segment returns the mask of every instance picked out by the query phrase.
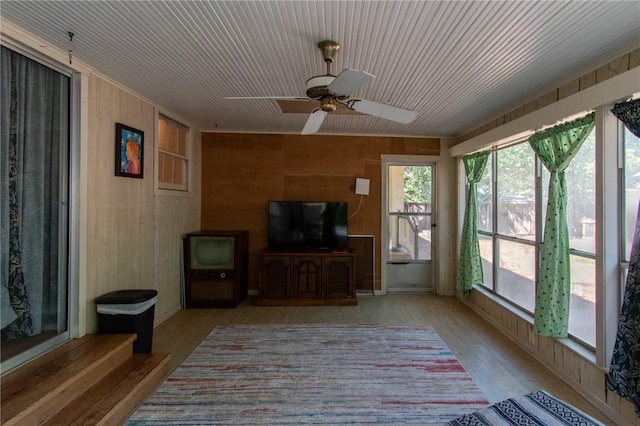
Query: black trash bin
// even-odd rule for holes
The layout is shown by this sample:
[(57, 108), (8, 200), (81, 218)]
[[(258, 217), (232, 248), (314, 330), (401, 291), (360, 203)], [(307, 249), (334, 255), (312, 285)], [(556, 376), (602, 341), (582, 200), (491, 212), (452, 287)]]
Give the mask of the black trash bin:
[(152, 349), (154, 315), (157, 296), (157, 290), (120, 290), (105, 294), (95, 299), (98, 316), (98, 333), (113, 334), (136, 333), (137, 337), (133, 345), (133, 353), (151, 353)]

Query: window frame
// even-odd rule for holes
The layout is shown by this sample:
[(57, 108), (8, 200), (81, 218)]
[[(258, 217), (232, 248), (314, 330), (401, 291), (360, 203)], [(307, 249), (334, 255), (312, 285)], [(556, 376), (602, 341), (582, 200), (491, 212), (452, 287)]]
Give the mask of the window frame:
[[(154, 121), (155, 125), (154, 131), (155, 135), (154, 142), (155, 142), (154, 151), (154, 173), (155, 195), (186, 196), (193, 197), (193, 164), (194, 138), (194, 130), (192, 126), (185, 124), (185, 120), (177, 119), (170, 114), (165, 113), (156, 108)], [(159, 124), (161, 119), (167, 120), (187, 129), (185, 141), (185, 157), (167, 151), (161, 150), (159, 140)], [(183, 185), (166, 183), (160, 181), (160, 154), (162, 153), (185, 160), (185, 181)]]
[[(533, 240), (526, 239), (510, 235), (501, 234), (498, 229), (498, 163), (499, 151), (507, 149), (520, 144), (527, 143), (527, 138), (520, 138), (492, 148), (490, 166), (484, 173), (490, 173), (492, 211), (491, 224), (492, 231), (478, 229), (478, 235), (492, 239), (492, 268), (491, 275), (493, 282), (477, 286), (512, 307), (528, 320), (533, 322), (533, 312), (512, 300), (500, 292), (499, 277), (499, 241), (507, 241), (520, 244), (535, 246), (535, 268), (534, 291), (538, 281), (538, 266), (543, 234), (544, 214), (543, 196), (543, 166), (533, 152), (534, 162), (535, 234)], [(600, 286), (598, 276), (598, 252), (601, 248), (599, 242), (593, 253), (570, 248), (569, 253), (571, 258), (578, 257), (596, 261), (595, 270), (596, 295), (594, 325), (596, 333), (595, 346), (570, 333), (568, 338), (580, 345), (590, 352), (595, 353), (602, 339), (603, 332), (598, 325), (602, 316), (598, 301), (598, 287)], [(596, 168), (599, 163), (597, 159), (599, 150), (603, 145), (599, 142), (596, 128), (595, 155)], [(599, 222), (598, 207), (596, 206), (596, 228), (593, 232), (598, 232)], [(598, 183), (594, 182), (596, 194), (596, 204), (598, 203)], [(469, 185), (465, 178), (465, 186)]]

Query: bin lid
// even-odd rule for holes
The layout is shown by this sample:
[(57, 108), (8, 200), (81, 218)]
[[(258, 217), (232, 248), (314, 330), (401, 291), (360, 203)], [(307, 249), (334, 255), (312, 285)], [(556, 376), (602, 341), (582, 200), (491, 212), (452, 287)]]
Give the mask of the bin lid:
[(151, 299), (157, 296), (157, 290), (149, 289), (133, 289), (129, 290), (119, 290), (108, 293), (98, 297), (94, 300), (96, 304), (131, 304), (143, 302)]

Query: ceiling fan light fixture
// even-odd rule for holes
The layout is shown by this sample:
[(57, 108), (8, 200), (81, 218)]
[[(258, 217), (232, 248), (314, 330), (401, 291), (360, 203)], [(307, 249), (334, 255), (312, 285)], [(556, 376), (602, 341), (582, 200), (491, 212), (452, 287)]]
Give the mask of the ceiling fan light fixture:
[(329, 97), (321, 98), (320, 109), (326, 112), (333, 112), (336, 110), (337, 106), (333, 101), (333, 99)]

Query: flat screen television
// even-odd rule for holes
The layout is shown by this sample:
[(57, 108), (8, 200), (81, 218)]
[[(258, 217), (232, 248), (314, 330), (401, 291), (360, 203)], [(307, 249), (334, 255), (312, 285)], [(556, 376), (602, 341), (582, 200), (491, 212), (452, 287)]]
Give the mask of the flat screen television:
[(230, 236), (193, 235), (188, 237), (190, 248), (190, 266), (192, 270), (207, 270), (230, 269), (234, 269), (234, 255), (235, 251), (234, 246), (234, 237)]
[(347, 202), (341, 202), (275, 201), (270, 201), (269, 205), (268, 234), (268, 247), (273, 250), (309, 250), (313, 251), (328, 250), (343, 250), (347, 248)]

